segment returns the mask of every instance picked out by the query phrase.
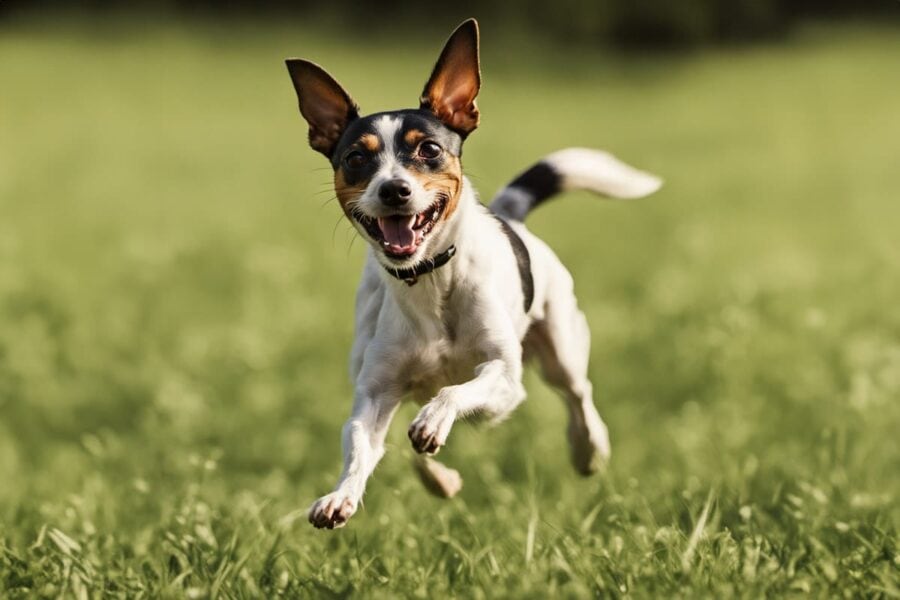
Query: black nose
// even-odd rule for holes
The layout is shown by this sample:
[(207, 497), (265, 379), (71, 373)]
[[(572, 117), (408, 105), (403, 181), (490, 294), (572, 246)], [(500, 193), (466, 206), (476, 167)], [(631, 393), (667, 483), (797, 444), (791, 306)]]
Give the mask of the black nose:
[(379, 188), (379, 196), (383, 203), (389, 206), (400, 206), (406, 203), (410, 199), (412, 192), (410, 185), (402, 179), (392, 179), (381, 184)]

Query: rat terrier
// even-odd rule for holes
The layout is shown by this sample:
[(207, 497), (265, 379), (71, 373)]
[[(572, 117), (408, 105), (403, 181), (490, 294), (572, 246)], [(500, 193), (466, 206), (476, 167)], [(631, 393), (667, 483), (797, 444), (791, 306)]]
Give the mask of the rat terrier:
[(315, 502), (307, 515), (315, 527), (332, 529), (346, 524), (360, 504), (367, 481), (383, 455), (386, 432), (400, 402), (410, 396), (423, 406), (407, 431), (414, 450), (424, 456), (418, 461), (419, 473), (432, 491), (450, 497), (462, 486), (458, 473), (429, 458), (445, 445), (452, 427), (459, 418), (478, 415), (496, 422), (507, 416), (526, 396), (522, 383), (524, 357), (535, 356), (548, 383), (560, 391), (569, 412), (568, 435), (573, 465), (583, 475), (596, 471), (611, 455), (607, 428), (594, 406), (588, 372), (590, 331), (573, 293), (573, 278), (548, 246), (526, 229), (522, 221), (530, 211), (563, 190), (586, 189), (614, 199), (646, 196), (661, 187), (660, 179), (630, 167), (603, 151), (572, 148), (550, 154), (510, 182), (487, 207), (480, 203), (461, 166), (462, 143), (480, 122), (476, 99), (481, 84), (477, 21), (467, 19), (449, 38), (421, 95), (419, 108), (384, 112), (363, 117), (347, 92), (318, 65), (298, 58), (285, 61), (299, 100), (300, 112), (309, 125), (309, 146), (326, 156), (333, 167), (336, 196), (344, 213), (370, 246), (356, 300), (355, 338), (350, 364), (355, 389), (353, 407), (342, 433), (344, 468), (335, 489)]

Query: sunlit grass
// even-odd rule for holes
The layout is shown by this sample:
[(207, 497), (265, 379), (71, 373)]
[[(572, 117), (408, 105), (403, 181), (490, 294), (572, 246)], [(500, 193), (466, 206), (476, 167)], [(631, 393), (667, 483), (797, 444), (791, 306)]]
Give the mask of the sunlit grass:
[(405, 430), (413, 408), (401, 411), (361, 511), (342, 532), (316, 532), (305, 523), (304, 508), (333, 483), (339, 469), (339, 429), (351, 402), (346, 363), (352, 332), (353, 295), (363, 251), (330, 199), (326, 162), (308, 148), (282, 58), (302, 54), (328, 66), (367, 111), (413, 105), (440, 41), (398, 47), (384, 41), (352, 43), (296, 25), (224, 26), (30, 23), (0, 29), (0, 358), (0, 595), (236, 596), (307, 595), (545, 597), (799, 594), (900, 596), (900, 474), (900, 276), (897, 158), (900, 154), (900, 40), (895, 31), (811, 29), (790, 44), (674, 57), (621, 57), (525, 48), (518, 53), (485, 35), (483, 125), (467, 144), (464, 164), (485, 197), (541, 154), (568, 145), (602, 146), (667, 180), (655, 198), (617, 205), (577, 194), (540, 210), (530, 223), (571, 268), (594, 334), (592, 378), (613, 439), (613, 462), (605, 475), (581, 480), (567, 464), (562, 404), (530, 373), (526, 405), (496, 430), (459, 425), (442, 455), (466, 480), (460, 497), (447, 503), (426, 495), (412, 473)]

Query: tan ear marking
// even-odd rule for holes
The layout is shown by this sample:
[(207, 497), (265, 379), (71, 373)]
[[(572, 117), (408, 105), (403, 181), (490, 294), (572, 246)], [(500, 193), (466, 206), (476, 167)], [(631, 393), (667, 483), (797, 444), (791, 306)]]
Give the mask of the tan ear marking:
[(429, 110), (446, 125), (465, 137), (478, 126), (480, 115), (475, 101), (481, 85), (479, 58), (479, 33), (477, 21), (470, 19), (461, 24), (452, 34), (445, 45), (421, 96), (421, 108)]

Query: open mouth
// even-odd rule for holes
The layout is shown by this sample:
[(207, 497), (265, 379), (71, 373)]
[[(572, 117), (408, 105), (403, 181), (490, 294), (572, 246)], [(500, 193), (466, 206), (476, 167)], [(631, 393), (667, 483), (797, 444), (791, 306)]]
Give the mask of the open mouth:
[(437, 201), (425, 210), (417, 214), (407, 215), (393, 215), (385, 217), (374, 218), (356, 213), (353, 216), (365, 229), (369, 236), (381, 246), (388, 257), (401, 259), (413, 255), (426, 237), (438, 222), (446, 207), (447, 200), (445, 196), (440, 196)]

